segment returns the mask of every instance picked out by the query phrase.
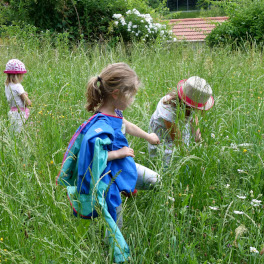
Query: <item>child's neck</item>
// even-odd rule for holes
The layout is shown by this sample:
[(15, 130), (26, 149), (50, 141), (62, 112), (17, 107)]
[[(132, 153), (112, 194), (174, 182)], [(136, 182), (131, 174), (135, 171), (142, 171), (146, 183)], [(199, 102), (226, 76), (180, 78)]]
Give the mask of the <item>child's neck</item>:
[(113, 104), (108, 103), (104, 103), (98, 110), (99, 112), (104, 113), (108, 115), (116, 116), (115, 108)]

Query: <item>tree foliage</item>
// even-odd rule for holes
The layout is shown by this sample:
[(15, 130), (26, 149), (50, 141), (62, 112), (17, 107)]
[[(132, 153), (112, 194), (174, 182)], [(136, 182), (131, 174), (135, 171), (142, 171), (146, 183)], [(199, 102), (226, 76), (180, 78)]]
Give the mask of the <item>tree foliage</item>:
[(258, 44), (264, 44), (264, 0), (256, 0), (248, 1), (246, 0), (232, 1), (225, 0), (227, 1), (222, 1), (222, 4), (226, 10), (229, 17), (228, 21), (227, 21), (222, 24), (217, 26), (207, 37), (207, 42), (212, 46), (220, 44), (231, 43), (240, 44), (246, 41), (254, 42)]
[(140, 12), (149, 13), (152, 9), (148, 4), (148, 0), (55, 0), (8, 0), (6, 6), (2, 8), (5, 14), (5, 21), (1, 24), (18, 24), (22, 21), (35, 26), (41, 30), (45, 30), (48, 29), (54, 32), (68, 32), (71, 39), (79, 39), (81, 37), (89, 40), (90, 41), (107, 38), (109, 26), (112, 19), (113, 14), (120, 13), (124, 13), (129, 9), (137, 8)]

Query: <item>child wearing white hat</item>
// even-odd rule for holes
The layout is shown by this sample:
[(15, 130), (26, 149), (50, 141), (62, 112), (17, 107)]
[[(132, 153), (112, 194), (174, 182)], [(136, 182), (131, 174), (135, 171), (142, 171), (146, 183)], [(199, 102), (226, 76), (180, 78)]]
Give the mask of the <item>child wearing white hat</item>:
[(24, 64), (20, 60), (16, 59), (10, 59), (6, 65), (6, 68), (4, 72), (7, 76), (5, 83), (5, 94), (10, 107), (10, 110), (8, 114), (11, 125), (12, 131), (19, 133), (21, 132), (23, 125), (29, 116), (29, 110), (28, 106), (31, 106), (31, 102), (21, 83), (23, 79), (23, 76), (27, 71)]
[[(200, 141), (201, 137), (201, 133), (199, 127), (195, 132), (194, 127), (198, 127), (198, 118), (193, 116), (193, 109), (204, 110), (208, 110), (213, 106), (214, 102), (210, 85), (203, 79), (197, 76), (193, 76), (188, 79), (180, 81), (177, 86), (177, 90), (171, 92), (162, 98), (160, 100), (155, 111), (152, 116), (150, 121), (149, 128), (150, 132), (153, 132), (157, 134), (161, 142), (161, 144), (164, 148), (164, 162), (168, 165), (171, 159), (172, 152), (175, 145), (184, 145), (188, 147), (190, 143), (190, 140), (193, 136), (196, 142)], [(158, 146), (150, 144), (148, 144), (148, 149), (151, 158), (157, 156)]]

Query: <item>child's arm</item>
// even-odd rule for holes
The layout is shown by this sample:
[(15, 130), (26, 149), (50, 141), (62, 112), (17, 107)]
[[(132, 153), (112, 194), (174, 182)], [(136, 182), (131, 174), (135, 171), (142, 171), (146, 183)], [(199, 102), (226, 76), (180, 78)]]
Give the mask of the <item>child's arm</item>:
[(26, 106), (31, 106), (32, 104), (29, 98), (28, 99), (28, 94), (26, 93), (21, 94), (20, 96), (22, 100)]
[(177, 125), (176, 124), (163, 119), (165, 125), (167, 130), (168, 130), (171, 137), (174, 142), (178, 145), (180, 143), (182, 143), (182, 138), (181, 133)]
[(130, 122), (123, 118), (123, 121), (126, 127), (126, 132), (131, 135), (134, 136), (145, 139), (147, 141), (151, 144), (155, 145), (160, 143), (160, 141), (158, 137), (155, 133), (148, 133), (144, 131), (136, 125)]
[[(195, 116), (195, 122), (192, 121), (191, 126), (192, 133), (195, 139), (195, 142), (200, 142), (201, 140), (201, 132), (199, 127), (197, 126), (199, 126), (198, 118), (199, 117)], [(197, 127), (198, 127), (197, 129), (195, 132), (195, 127)], [(195, 126), (194, 128), (193, 123), (195, 123)]]
[(135, 157), (134, 152), (135, 151), (131, 148), (127, 147), (124, 147), (118, 150), (112, 151), (110, 151), (108, 152), (108, 156), (107, 161), (111, 161), (117, 159), (121, 159), (129, 156), (134, 157)]

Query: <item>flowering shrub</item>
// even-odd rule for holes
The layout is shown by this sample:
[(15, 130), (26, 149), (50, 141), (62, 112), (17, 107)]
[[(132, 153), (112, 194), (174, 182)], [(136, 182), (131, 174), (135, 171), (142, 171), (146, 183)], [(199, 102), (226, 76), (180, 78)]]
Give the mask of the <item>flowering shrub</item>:
[(138, 10), (134, 9), (132, 10), (128, 10), (124, 16), (120, 14), (114, 14), (113, 16), (114, 20), (111, 27), (113, 35), (116, 37), (122, 36), (123, 40), (126, 42), (134, 40), (139, 41), (144, 41), (148, 42), (160, 38), (161, 40), (172, 39), (172, 34), (167, 25), (162, 24), (158, 23), (154, 23), (152, 18), (150, 14), (141, 14)]

